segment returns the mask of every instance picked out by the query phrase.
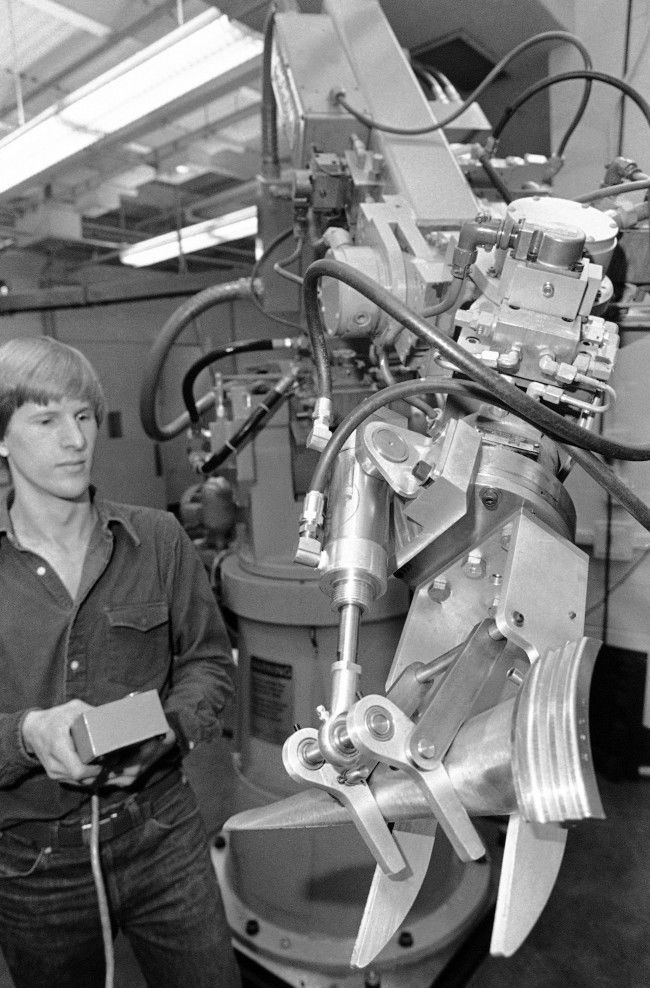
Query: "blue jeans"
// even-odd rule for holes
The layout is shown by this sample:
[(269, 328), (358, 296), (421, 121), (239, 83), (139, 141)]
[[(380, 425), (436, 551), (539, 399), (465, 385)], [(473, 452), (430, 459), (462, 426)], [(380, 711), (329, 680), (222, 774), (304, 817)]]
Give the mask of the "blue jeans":
[[(183, 781), (162, 795), (154, 806), (151, 817), (101, 845), (101, 856), (114, 933), (120, 928), (128, 938), (149, 988), (236, 988), (241, 984), (218, 887), (210, 859), (205, 829), (189, 784)], [(17, 988), (100, 988), (104, 984), (105, 966), (99, 914), (87, 847), (39, 848), (6, 831), (0, 833), (0, 945)]]

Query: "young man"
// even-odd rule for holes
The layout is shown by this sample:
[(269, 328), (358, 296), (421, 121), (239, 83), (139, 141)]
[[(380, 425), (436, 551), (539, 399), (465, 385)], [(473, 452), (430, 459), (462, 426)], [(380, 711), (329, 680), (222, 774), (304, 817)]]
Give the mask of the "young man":
[[(0, 345), (0, 450), (11, 475), (11, 487), (0, 503), (0, 845), (0, 943), (17, 988), (97, 988), (105, 978), (100, 916), (89, 856), (90, 803), (93, 786), (100, 799), (100, 853), (114, 933), (120, 927), (128, 937), (148, 984), (168, 988), (232, 988), (240, 983), (205, 835), (194, 798), (181, 772), (181, 755), (219, 732), (219, 713), (232, 689), (232, 660), (227, 635), (204, 570), (188, 537), (170, 513), (108, 502), (95, 495), (90, 483), (94, 447), (104, 411), (103, 391), (91, 366), (79, 351), (45, 337), (12, 340)], [(164, 739), (147, 742), (94, 785), (101, 768), (80, 761), (69, 730), (82, 711), (148, 689), (158, 690), (170, 728)]]

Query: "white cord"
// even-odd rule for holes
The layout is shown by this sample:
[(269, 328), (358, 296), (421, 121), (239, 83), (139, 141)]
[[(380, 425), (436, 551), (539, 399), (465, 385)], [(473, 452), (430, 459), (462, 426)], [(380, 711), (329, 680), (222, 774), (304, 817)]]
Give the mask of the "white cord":
[(90, 850), (92, 873), (97, 895), (102, 931), (106, 971), (105, 976), (105, 988), (113, 988), (114, 978), (114, 955), (112, 929), (105, 885), (102, 873), (99, 849), (99, 797), (97, 793), (93, 793), (91, 799), (91, 827)]

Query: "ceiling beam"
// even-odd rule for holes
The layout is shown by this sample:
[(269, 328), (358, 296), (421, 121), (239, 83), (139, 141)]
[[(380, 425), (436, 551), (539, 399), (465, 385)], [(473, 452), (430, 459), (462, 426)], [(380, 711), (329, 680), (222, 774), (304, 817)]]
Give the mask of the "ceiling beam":
[[(41, 81), (31, 90), (23, 93), (23, 101), (27, 103), (51, 89), (57, 88), (62, 81), (109, 51), (121, 42), (132, 38), (139, 31), (148, 27), (175, 6), (175, 0), (166, 0), (155, 8), (123, 29), (112, 33), (108, 39), (83, 55), (55, 74)], [(0, 119), (15, 110), (15, 105), (11, 103), (0, 107)], [(21, 80), (28, 81), (23, 73), (21, 73)]]
[(112, 32), (110, 27), (69, 7), (65, 6), (56, 0), (21, 0), (21, 2), (74, 28), (97, 37), (108, 37)]

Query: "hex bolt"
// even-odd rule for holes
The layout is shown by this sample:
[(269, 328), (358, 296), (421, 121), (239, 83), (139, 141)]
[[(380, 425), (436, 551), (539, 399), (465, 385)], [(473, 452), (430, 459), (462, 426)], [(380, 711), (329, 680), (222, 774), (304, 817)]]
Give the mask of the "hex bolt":
[(451, 593), (451, 587), (448, 581), (445, 577), (440, 576), (435, 578), (428, 588), (428, 595), (432, 601), (438, 602), (442, 602), (448, 599)]
[(463, 565), (463, 571), (466, 577), (470, 579), (481, 579), (485, 576), (486, 570), (486, 561), (483, 557), (482, 553), (478, 548), (469, 553), (467, 559)]
[(552, 298), (555, 292), (554, 285), (550, 282), (545, 282), (542, 287), (542, 293), (545, 298)]
[(423, 460), (418, 460), (413, 467), (411, 472), (413, 476), (418, 482), (423, 483), (429, 478), (431, 471), (431, 465)]

